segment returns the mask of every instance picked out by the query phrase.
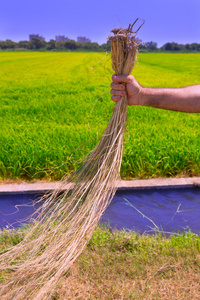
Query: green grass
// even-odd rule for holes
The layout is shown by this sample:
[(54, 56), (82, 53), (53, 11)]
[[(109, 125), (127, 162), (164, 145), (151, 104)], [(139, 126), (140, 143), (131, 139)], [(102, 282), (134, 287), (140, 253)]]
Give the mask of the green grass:
[[(200, 295), (199, 283), (200, 261), (200, 236), (189, 232), (173, 235), (169, 239), (161, 235), (140, 235), (134, 232), (111, 232), (107, 229), (98, 227), (94, 232), (92, 238), (84, 251), (72, 267), (61, 279), (52, 299), (126, 299), (186, 299), (199, 299)], [(0, 231), (0, 252), (7, 248), (20, 242), (27, 229), (23, 230), (12, 231), (8, 230)], [(0, 274), (0, 280), (5, 281), (9, 273), (4, 272)]]
[[(110, 87), (112, 71), (109, 55), (103, 59), (105, 54), (99, 53), (88, 53), (8, 52), (0, 52), (0, 102), (0, 178), (5, 179), (43, 179), (60, 179), (65, 173), (69, 174), (78, 168), (80, 160), (96, 146), (111, 116), (114, 105), (110, 99)], [(192, 176), (200, 174), (200, 115), (173, 112), (144, 107), (128, 107), (128, 123), (124, 146), (124, 154), (121, 173), (124, 178), (144, 178), (162, 176), (178, 176), (183, 175)], [(183, 54), (145, 53), (141, 55), (139, 65), (134, 69), (133, 74), (142, 85), (156, 87), (174, 87), (190, 85), (199, 83), (200, 54)]]

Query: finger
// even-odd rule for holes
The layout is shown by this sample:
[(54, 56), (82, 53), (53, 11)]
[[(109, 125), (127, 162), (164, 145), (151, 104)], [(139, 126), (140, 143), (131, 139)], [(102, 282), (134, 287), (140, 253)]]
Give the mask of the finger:
[(131, 75), (113, 75), (112, 78), (113, 82), (116, 83), (124, 82), (125, 83), (129, 83), (133, 78), (133, 76)]
[(112, 89), (111, 89), (110, 93), (114, 96), (122, 96), (126, 95), (126, 92), (124, 91), (120, 91)]
[(123, 98), (120, 96), (113, 96), (111, 97), (112, 101), (117, 102), (121, 100)]
[(110, 85), (112, 89), (119, 90), (125, 90), (125, 86), (123, 84), (119, 84), (112, 82)]

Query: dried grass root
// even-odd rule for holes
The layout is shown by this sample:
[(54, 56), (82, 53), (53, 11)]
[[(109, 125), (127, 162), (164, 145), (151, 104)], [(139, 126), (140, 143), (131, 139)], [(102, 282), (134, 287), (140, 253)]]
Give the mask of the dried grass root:
[[(123, 151), (123, 144), (126, 120), (127, 118), (127, 98), (125, 95), (120, 101), (116, 103), (113, 113), (106, 129), (99, 143), (87, 158), (82, 167), (68, 178), (64, 178), (60, 183), (60, 188), (39, 201), (44, 204), (35, 211), (35, 218), (27, 229), (27, 233), (23, 240), (18, 244), (1, 253), (0, 258), (0, 270), (9, 275), (9, 280), (2, 280), (0, 292), (0, 299), (50, 299), (55, 289), (59, 278), (66, 272), (81, 253), (85, 246), (88, 242), (102, 215), (114, 196), (117, 187), (117, 183), (120, 179), (120, 170)], [(133, 25), (129, 25), (128, 29), (116, 29), (112, 30), (113, 34), (108, 38), (111, 42), (111, 52), (112, 68), (117, 75), (122, 74), (130, 74), (134, 66), (137, 52), (138, 44), (133, 31)], [(71, 187), (63, 192), (63, 186), (70, 182), (72, 183)]]

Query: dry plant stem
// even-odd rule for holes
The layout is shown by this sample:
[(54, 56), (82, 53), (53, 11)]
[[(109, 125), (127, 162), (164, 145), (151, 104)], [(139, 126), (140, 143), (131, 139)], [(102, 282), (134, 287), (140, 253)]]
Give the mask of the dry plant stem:
[[(120, 171), (123, 149), (123, 143), (126, 119), (127, 117), (127, 98), (125, 95), (122, 100), (116, 103), (114, 110), (108, 125), (99, 143), (89, 156), (82, 167), (68, 178), (65, 178), (60, 184), (60, 188), (40, 201), (44, 201), (43, 205), (35, 211), (33, 217), (37, 217), (30, 226), (27, 234), (21, 243), (9, 249), (0, 256), (0, 271), (9, 272), (9, 281), (3, 282), (0, 292), (0, 299), (50, 299), (58, 280), (70, 267), (75, 260), (80, 254), (89, 240), (102, 215), (112, 199), (115, 193), (117, 183), (120, 178)], [(120, 29), (110, 38), (111, 42), (111, 56), (113, 69), (116, 74), (130, 74), (134, 65), (137, 49), (137, 41), (131, 36), (132, 32), (130, 28), (124, 31)], [(73, 183), (72, 187), (63, 193), (60, 189), (71, 181)]]

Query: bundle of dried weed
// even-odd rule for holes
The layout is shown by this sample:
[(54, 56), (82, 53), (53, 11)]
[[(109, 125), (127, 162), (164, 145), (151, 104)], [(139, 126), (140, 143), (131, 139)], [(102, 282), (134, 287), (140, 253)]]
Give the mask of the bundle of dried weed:
[[(0, 292), (1, 299), (50, 299), (52, 294), (59, 279), (69, 268), (82, 251), (89, 240), (103, 213), (115, 194), (117, 183), (120, 178), (120, 169), (122, 157), (124, 132), (127, 115), (127, 97), (125, 96), (116, 104), (111, 118), (103, 136), (99, 143), (89, 156), (83, 166), (70, 177), (63, 180), (60, 185), (60, 189), (55, 191), (45, 199), (44, 204), (35, 213), (37, 217), (32, 223), (28, 229), (25, 237), (20, 243), (4, 252), (0, 257), (0, 270), (2, 270), (6, 278), (9, 273), (9, 281), (3, 280)], [(116, 74), (130, 74), (134, 65), (137, 51), (137, 42), (133, 31), (132, 30), (133, 25), (125, 29), (113, 29), (113, 35), (109, 37), (111, 44), (111, 51), (112, 67)], [(61, 192), (63, 186), (72, 181), (72, 186), (64, 192)]]

